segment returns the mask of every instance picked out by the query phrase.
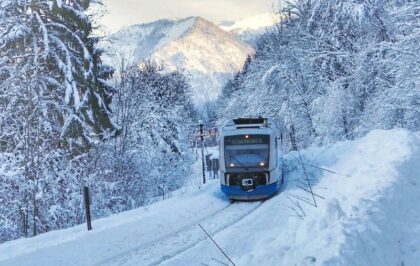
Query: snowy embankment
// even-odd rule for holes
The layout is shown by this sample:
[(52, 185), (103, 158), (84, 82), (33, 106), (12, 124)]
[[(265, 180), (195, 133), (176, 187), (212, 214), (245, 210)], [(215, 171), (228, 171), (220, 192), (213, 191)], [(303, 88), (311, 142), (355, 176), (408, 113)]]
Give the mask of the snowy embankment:
[[(84, 225), (65, 230), (48, 233), (35, 238), (18, 240), (0, 245), (0, 265), (148, 265), (152, 264), (175, 265), (220, 265), (228, 261), (198, 227), (199, 223), (208, 230), (215, 240), (237, 265), (373, 265), (416, 265), (420, 258), (420, 135), (403, 130), (373, 131), (363, 138), (355, 141), (341, 142), (331, 146), (304, 150), (301, 155), (316, 196), (316, 207), (312, 206), (313, 198), (299, 186), (305, 188), (305, 181), (298, 153), (289, 154), (286, 159), (288, 171), (286, 186), (280, 194), (266, 202), (240, 203), (230, 204), (219, 191), (217, 182), (211, 182), (199, 191), (191, 192), (139, 209), (94, 221), (92, 232), (85, 232)], [(333, 171), (321, 170), (319, 167)]]

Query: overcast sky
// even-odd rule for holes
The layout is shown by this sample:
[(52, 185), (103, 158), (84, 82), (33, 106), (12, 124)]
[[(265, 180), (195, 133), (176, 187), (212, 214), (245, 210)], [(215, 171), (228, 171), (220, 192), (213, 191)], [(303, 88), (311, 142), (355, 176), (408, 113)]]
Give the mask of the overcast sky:
[(102, 18), (102, 23), (106, 26), (109, 31), (114, 31), (124, 26), (152, 21), (163, 18), (179, 18), (191, 16), (201, 16), (211, 21), (235, 20), (266, 12), (270, 12), (276, 9), (279, 0), (103, 0), (109, 13)]

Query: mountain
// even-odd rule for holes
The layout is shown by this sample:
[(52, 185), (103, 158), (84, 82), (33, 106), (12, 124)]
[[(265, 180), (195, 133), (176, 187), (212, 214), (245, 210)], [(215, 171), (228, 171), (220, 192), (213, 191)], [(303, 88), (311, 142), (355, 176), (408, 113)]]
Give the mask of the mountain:
[(108, 55), (104, 58), (105, 62), (114, 65), (118, 64), (119, 58), (123, 55), (135, 63), (140, 63), (146, 60), (150, 60), (164, 66), (167, 71), (178, 70), (183, 71), (189, 79), (192, 87), (192, 95), (194, 103), (199, 110), (205, 103), (213, 101), (219, 96), (224, 85), (238, 71), (242, 68), (247, 56), (254, 53), (254, 49), (249, 45), (238, 39), (234, 33), (226, 32), (216, 25), (200, 17), (190, 17), (185, 19), (159, 20), (155, 22), (127, 27), (106, 38), (109, 44), (106, 48)]
[(268, 30), (275, 27), (276, 24), (280, 22), (280, 18), (276, 14), (267, 12), (243, 19), (236, 21), (226, 21), (218, 22), (217, 25), (227, 32), (233, 33), (237, 35), (241, 40), (255, 47), (258, 37), (264, 33)]

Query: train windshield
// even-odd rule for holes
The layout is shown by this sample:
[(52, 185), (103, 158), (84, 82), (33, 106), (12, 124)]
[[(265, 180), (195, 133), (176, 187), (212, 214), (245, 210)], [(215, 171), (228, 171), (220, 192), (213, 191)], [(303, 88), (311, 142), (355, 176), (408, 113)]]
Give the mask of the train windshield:
[(267, 168), (269, 163), (269, 147), (270, 139), (269, 135), (237, 135), (235, 136), (226, 136), (224, 140), (225, 146), (225, 162), (227, 168), (246, 168), (250, 167)]

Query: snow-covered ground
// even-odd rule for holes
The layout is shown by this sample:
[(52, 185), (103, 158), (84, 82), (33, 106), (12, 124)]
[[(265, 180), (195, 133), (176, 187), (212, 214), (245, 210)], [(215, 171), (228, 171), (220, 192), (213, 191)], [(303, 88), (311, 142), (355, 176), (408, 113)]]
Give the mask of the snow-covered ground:
[(389, 131), (373, 131), (363, 138), (355, 141), (341, 142), (334, 145), (302, 151), (301, 155), (316, 196), (316, 207), (312, 206), (313, 198), (299, 186), (307, 189), (299, 153), (291, 153), (286, 157), (287, 179), (285, 187), (280, 194), (264, 202), (231, 203), (221, 194), (216, 179), (195, 191), (189, 191), (153, 205), (95, 221), (91, 232), (85, 232), (85, 224), (65, 230), (52, 232), (30, 239), (23, 239), (0, 244), (0, 265), (221, 265), (229, 262), (198, 226), (199, 223), (205, 228), (236, 265), (417, 265), (420, 260), (420, 134), (397, 129)]

